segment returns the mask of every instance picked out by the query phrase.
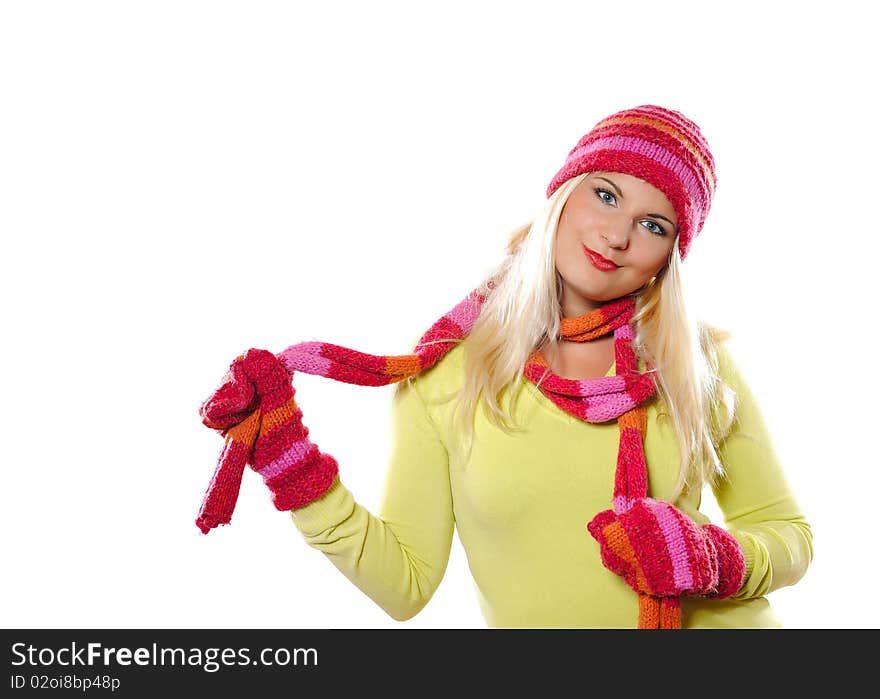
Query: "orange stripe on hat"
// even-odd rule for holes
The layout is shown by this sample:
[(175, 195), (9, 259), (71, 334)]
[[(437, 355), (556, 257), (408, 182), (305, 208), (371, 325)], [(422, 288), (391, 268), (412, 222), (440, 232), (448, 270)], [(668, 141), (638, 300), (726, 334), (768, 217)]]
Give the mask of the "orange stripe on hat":
[(650, 126), (669, 135), (683, 144), (699, 163), (703, 171), (704, 180), (714, 189), (716, 180), (711, 167), (702, 154), (700, 148), (683, 131), (658, 120), (644, 117), (632, 116), (625, 116), (606, 119), (598, 124), (596, 128), (600, 128), (604, 126), (625, 123), (636, 123)]

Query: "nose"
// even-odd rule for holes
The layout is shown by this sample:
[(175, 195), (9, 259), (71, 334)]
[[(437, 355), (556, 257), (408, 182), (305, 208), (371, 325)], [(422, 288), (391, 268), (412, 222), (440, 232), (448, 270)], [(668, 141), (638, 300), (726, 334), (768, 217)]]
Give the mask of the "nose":
[(614, 225), (613, 224), (606, 227), (602, 233), (602, 237), (610, 247), (624, 250), (628, 247), (629, 235), (629, 227), (620, 224)]

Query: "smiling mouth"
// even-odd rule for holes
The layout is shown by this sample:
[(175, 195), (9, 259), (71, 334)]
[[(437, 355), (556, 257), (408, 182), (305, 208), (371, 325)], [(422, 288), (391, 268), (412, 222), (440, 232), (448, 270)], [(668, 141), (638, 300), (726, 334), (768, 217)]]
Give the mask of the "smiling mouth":
[(583, 249), (586, 256), (593, 266), (602, 271), (612, 271), (620, 267), (611, 261), (594, 252), (584, 244)]

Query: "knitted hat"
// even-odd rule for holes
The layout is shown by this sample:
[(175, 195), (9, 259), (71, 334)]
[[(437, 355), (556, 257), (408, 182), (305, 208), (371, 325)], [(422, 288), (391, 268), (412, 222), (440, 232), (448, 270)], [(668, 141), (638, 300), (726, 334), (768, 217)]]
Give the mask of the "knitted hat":
[(679, 112), (654, 105), (645, 105), (616, 113), (600, 121), (571, 150), (563, 166), (554, 176), (547, 189), (548, 198), (565, 181), (582, 173), (596, 171), (621, 172), (644, 180), (664, 193), (676, 212), (679, 224), (679, 255), (683, 261), (694, 238), (702, 228), (711, 205), (716, 183), (714, 159), (698, 126)]

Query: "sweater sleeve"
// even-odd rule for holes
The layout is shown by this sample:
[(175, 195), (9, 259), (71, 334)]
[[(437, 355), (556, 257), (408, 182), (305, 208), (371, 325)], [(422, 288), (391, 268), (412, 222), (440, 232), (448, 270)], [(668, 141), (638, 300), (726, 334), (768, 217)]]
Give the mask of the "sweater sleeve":
[(713, 484), (713, 491), (730, 532), (742, 545), (747, 567), (745, 581), (734, 599), (748, 599), (762, 596), (777, 589), (795, 584), (805, 573), (813, 557), (813, 546), (811, 529), (790, 487), (773, 446), (768, 429), (755, 398), (727, 348), (722, 345), (718, 349), (720, 374), (736, 393), (735, 419), (732, 428), (719, 446), (719, 457), (727, 476)]
[(394, 619), (401, 621), (411, 618), (427, 604), (443, 578), (450, 554), (454, 522), (447, 453), (416, 386), (416, 382), (397, 383), (392, 401), (392, 451), (378, 517), (358, 503), (338, 478), (320, 499), (291, 513), (293, 521), (309, 545), (323, 552), (342, 573)]

